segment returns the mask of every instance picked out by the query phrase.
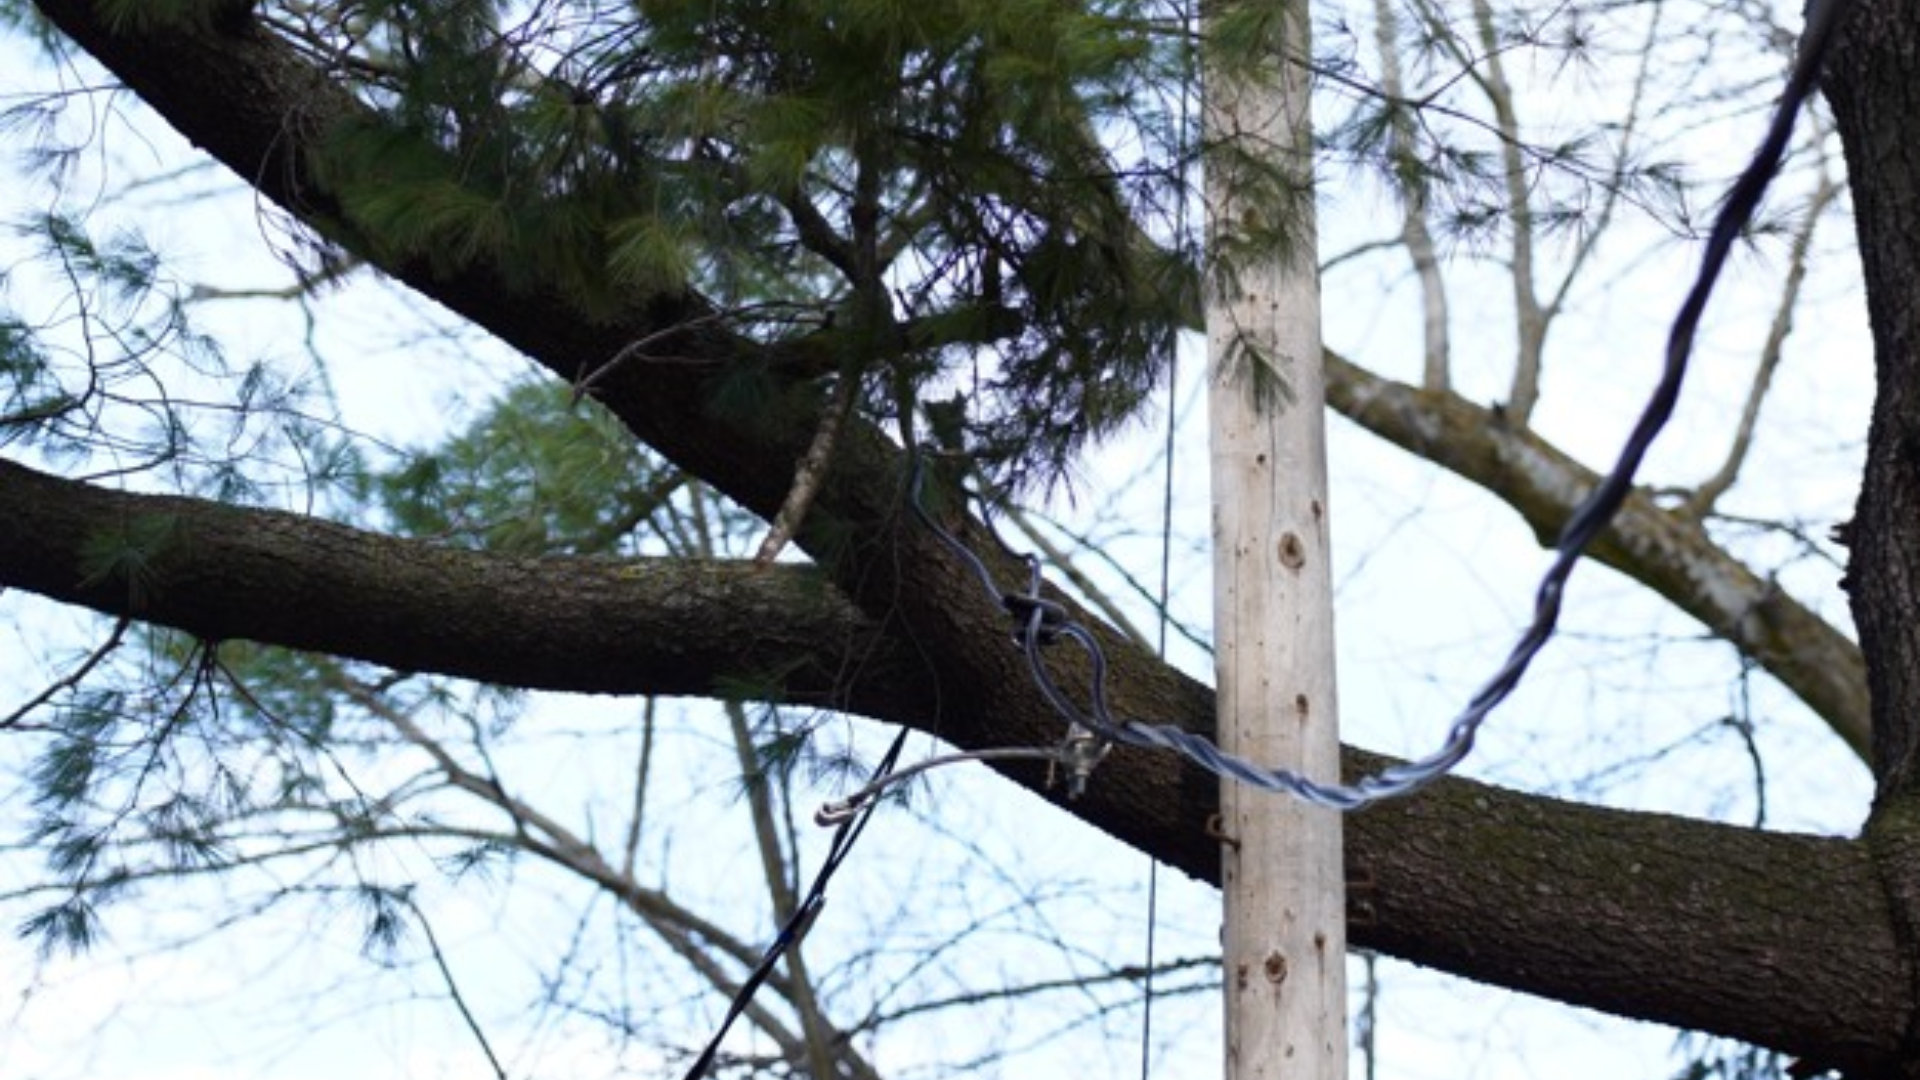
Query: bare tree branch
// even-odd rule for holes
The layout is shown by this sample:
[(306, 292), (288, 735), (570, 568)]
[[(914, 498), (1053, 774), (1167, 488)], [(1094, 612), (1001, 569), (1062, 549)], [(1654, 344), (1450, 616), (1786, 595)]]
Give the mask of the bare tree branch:
[(1376, 40), (1381, 66), (1381, 96), (1395, 112), (1391, 115), (1388, 150), (1390, 163), (1403, 173), (1402, 198), (1404, 202), (1401, 239), (1411, 258), (1421, 288), (1423, 323), (1423, 388), (1442, 392), (1450, 388), (1450, 338), (1448, 300), (1433, 237), (1428, 225), (1427, 178), (1419, 175), (1418, 148), (1412, 137), (1412, 119), (1398, 103), (1405, 93), (1400, 62), (1399, 16), (1390, 0), (1374, 0)]
[[(1655, 591), (1741, 650), (1795, 692), (1858, 754), (1867, 754), (1869, 727), (1864, 660), (1858, 647), (1824, 620), (1719, 547), (1692, 515), (1660, 509), (1646, 494), (1634, 494), (1589, 555)], [(1463, 477), (1509, 504), (1534, 530), (1543, 544), (1551, 544), (1579, 501), (1597, 484), (1599, 476), (1530, 431), (1509, 423), (1505, 416), (1459, 397), (1421, 391), (1368, 372), (1329, 351), (1329, 405), (1365, 429)]]
[(1784, 345), (1793, 328), (1794, 315), (1807, 273), (1813, 238), (1822, 218), (1844, 189), (1833, 180), (1822, 158), (1818, 184), (1803, 211), (1804, 215), (1792, 238), (1787, 271), (1733, 439), (1723, 464), (1686, 497), (1684, 511), (1700, 519), (1707, 516), (1738, 478), (1753, 439), (1762, 406), (1784, 353)]

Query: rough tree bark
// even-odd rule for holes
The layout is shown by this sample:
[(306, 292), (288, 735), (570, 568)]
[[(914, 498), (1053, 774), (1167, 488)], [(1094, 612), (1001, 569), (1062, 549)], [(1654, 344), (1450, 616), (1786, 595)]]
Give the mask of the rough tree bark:
[(1876, 349), (1876, 391), (1857, 518), (1846, 532), (1852, 552), (1847, 583), (1868, 664), (1875, 769), (1882, 796), (1900, 796), (1913, 786), (1916, 750), (1920, 748), (1920, 637), (1915, 603), (1920, 600), (1920, 304), (1920, 150), (1906, 124), (1890, 121), (1920, 107), (1920, 18), (1902, 4), (1865, 4), (1858, 26), (1829, 64), (1825, 87), (1842, 134), (1852, 186), (1858, 241), (1868, 286), (1868, 308)]
[[(1864, 1074), (1906, 1075), (1916, 1060), (1910, 905), (1920, 878), (1899, 813), (1910, 784), (1920, 664), (1919, 608), (1920, 406), (1913, 300), (1920, 243), (1920, 156), (1906, 139), (1920, 17), (1905, 0), (1862, 0), (1860, 18), (1873, 32), (1848, 34), (1832, 82), (1851, 162), (1883, 379), (1852, 576), (1871, 687), (1883, 800), (1869, 843), (1802, 837), (1577, 806), (1459, 781), (1350, 820), (1351, 941), (1418, 962), (1569, 1002), (1742, 1038)], [(195, 540), (170, 556), (169, 580), (211, 582), (252, 543), (297, 545), (264, 553), (286, 572), (250, 574), (213, 589), (160, 586), (134, 605), (127, 590), (89, 585), (73, 529), (38, 531), (31, 514), (78, 514), (107, 529), (158, 504), (7, 468), (0, 489), (21, 517), (1, 516), (0, 583), (206, 635), (332, 647), (282, 630), (269, 609), (286, 606), (281, 587), (337, 573), (302, 621), (333, 626), (344, 652), (381, 662), (476, 675), (484, 658), (540, 639), (546, 683), (606, 690), (608, 664), (644, 669), (665, 645), (657, 639), (622, 642), (631, 652), (610, 656), (593, 612), (567, 618), (566, 604), (591, 601), (560, 586), (581, 569), (428, 551), (303, 519), (169, 501), (164, 511), (190, 518)], [(933, 731), (964, 747), (1054, 742), (1060, 725), (1022, 676), (999, 616), (961, 566), (896, 516), (902, 461), (879, 432), (851, 426), (815, 505), (857, 543), (831, 551), (803, 532), (830, 583), (813, 611), (767, 603), (761, 586), (716, 572), (716, 592), (672, 618), (730, 640), (799, 640), (828, 625), (800, 655), (833, 677), (830, 697), (868, 715)], [(40, 10), (190, 139), (321, 232), (361, 253), (379, 250), (341, 216), (328, 179), (313, 171), (312, 141), (361, 110), (299, 53), (245, 21), (203, 34), (155, 29), (116, 34), (95, 2), (39, 0)], [(702, 367), (628, 364), (598, 383), (595, 394), (643, 440), (754, 511), (772, 517), (814, 425), (746, 426), (702, 409)], [(380, 268), (510, 343), (560, 378), (573, 381), (634, 341), (702, 313), (693, 300), (657, 300), (618, 319), (584, 323), (553, 298), (510, 292), (483, 267), (438, 277), (425, 266), (387, 259)], [(1215, 802), (1211, 778), (1152, 755), (1118, 752), (1070, 812), (1197, 877), (1213, 878), (1218, 850), (1204, 827)], [(538, 575), (548, 595), (482, 594), (485, 602), (528, 604), (507, 616), (521, 637), (426, 655), (375, 639), (355, 653), (347, 633), (379, 603), (394, 604), (396, 625), (470, 602), (491, 574)], [(1116, 711), (1210, 727), (1211, 694), (1109, 634)], [(727, 363), (753, 350), (707, 325), (675, 335), (672, 353)], [(414, 587), (372, 586), (383, 573), (423, 575)], [(1039, 770), (1008, 769), (1012, 779), (1039, 789)], [(1371, 755), (1347, 751), (1348, 771), (1379, 764)], [(718, 677), (739, 672), (706, 653)]]
[[(1913, 141), (1908, 121), (1920, 105), (1920, 18), (1909, 3), (1859, 3), (1843, 45), (1829, 60), (1824, 84), (1845, 147), (1875, 350), (1876, 392), (1857, 516), (1845, 533), (1852, 551), (1846, 583), (1867, 664), (1877, 796), (1866, 833), (1887, 891), (1906, 980), (1920, 980), (1920, 720), (1920, 303), (1920, 145)], [(1899, 1056), (1904, 1077), (1920, 1075), (1920, 1018), (1910, 1017)]]

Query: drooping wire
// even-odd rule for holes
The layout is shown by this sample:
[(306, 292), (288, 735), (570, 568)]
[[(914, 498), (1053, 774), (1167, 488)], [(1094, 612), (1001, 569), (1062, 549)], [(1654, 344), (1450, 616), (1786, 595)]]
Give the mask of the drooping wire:
[[(1176, 7), (1179, 19), (1180, 79), (1177, 108), (1176, 165), (1181, 181), (1175, 184), (1174, 243), (1185, 244), (1191, 239), (1187, 180), (1192, 166), (1184, 156), (1192, 141), (1193, 118), (1198, 110), (1198, 65), (1194, 39), (1198, 15), (1196, 0), (1177, 0)], [(1179, 389), (1178, 341), (1169, 346), (1167, 370), (1167, 413), (1164, 433), (1159, 576), (1156, 596), (1158, 611), (1155, 653), (1162, 661), (1166, 659), (1170, 613), (1171, 544)], [(1140, 1080), (1150, 1080), (1157, 943), (1158, 883), (1159, 860), (1148, 853), (1145, 944), (1142, 985), (1142, 1015), (1140, 1045)]]
[[(1159, 611), (1156, 639), (1156, 655), (1165, 662), (1169, 625), (1171, 544), (1177, 417), (1178, 366), (1177, 352), (1168, 359), (1168, 412), (1165, 429), (1159, 578), (1156, 598)], [(1142, 985), (1143, 1004), (1142, 1008), (1140, 1080), (1150, 1080), (1152, 1019), (1155, 996), (1154, 980), (1156, 959), (1158, 892), (1158, 859), (1148, 854), (1145, 950)]]
[[(985, 563), (929, 514), (922, 500), (926, 449), (910, 447), (910, 507), (919, 521), (981, 581), (984, 590), (1008, 612), (1036, 688), (1074, 732), (1087, 732), (1105, 744), (1169, 750), (1218, 775), (1337, 811), (1352, 811), (1389, 798), (1411, 794), (1452, 770), (1471, 750), (1482, 722), (1518, 686), (1529, 666), (1555, 632), (1568, 579), (1588, 546), (1603, 532), (1632, 489), (1634, 477), (1677, 403), (1702, 315), (1733, 248), (1777, 173), (1799, 114), (1808, 99), (1851, 0), (1817, 0), (1810, 11), (1799, 52), (1763, 140), (1731, 188), (1708, 234), (1699, 271), (1672, 324), (1660, 377), (1611, 471), (1567, 519), (1556, 544), (1557, 555), (1536, 589), (1533, 619), (1504, 661), (1455, 718), (1442, 745), (1427, 757), (1391, 765), (1350, 785), (1317, 781), (1290, 770), (1269, 768), (1226, 753), (1207, 738), (1170, 725), (1118, 719), (1111, 714), (1106, 697), (1107, 658), (1090, 628), (1068, 617), (1066, 606), (1043, 596), (1044, 579), (1037, 558), (1010, 549), (988, 526), (997, 543), (1030, 568), (1024, 590), (1003, 590)], [(1075, 643), (1085, 655), (1091, 670), (1084, 707), (1069, 698), (1042, 659), (1044, 648), (1063, 639)], [(840, 808), (845, 813), (856, 805), (851, 799)], [(1088, 763), (1099, 758), (1082, 752)]]
[[(1171, 547), (1177, 417), (1178, 366), (1177, 352), (1168, 359), (1168, 412), (1165, 429), (1160, 562), (1157, 593), (1158, 617), (1155, 654), (1164, 662), (1166, 656), (1169, 624)], [(1149, 1080), (1156, 957), (1159, 859), (1148, 854), (1145, 950), (1142, 985), (1143, 1005), (1142, 1010), (1140, 1080)], [(1184, 209), (1179, 216), (1184, 220)]]
[[(726, 1034), (780, 960), (802, 937), (824, 905), (826, 887), (860, 837), (879, 803), (877, 799), (868, 799), (857, 812), (840, 821), (827, 853), (804, 898), (795, 907), (746, 979), (736, 991), (720, 1024), (709, 1042), (685, 1074), (684, 1080), (700, 1080), (710, 1069)], [(875, 777), (884, 778), (895, 775), (894, 769), (911, 729), (903, 726), (875, 769)]]

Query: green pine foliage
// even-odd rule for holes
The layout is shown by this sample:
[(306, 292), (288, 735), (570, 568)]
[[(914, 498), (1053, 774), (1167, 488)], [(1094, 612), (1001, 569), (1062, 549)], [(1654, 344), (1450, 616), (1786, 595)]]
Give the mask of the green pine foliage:
[(181, 26), (202, 30), (210, 30), (242, 16), (252, 5), (251, 0), (102, 0), (100, 7), (107, 22), (117, 30), (131, 32), (161, 26)]
[[(686, 309), (725, 319), (741, 337), (819, 359), (804, 370), (728, 372), (715, 382), (731, 400), (763, 393), (738, 415), (784, 414), (783, 380), (850, 377), (861, 381), (868, 418), (899, 423), (902, 409), (961, 389), (968, 398), (966, 445), (999, 485), (1060, 477), (1084, 445), (1135, 418), (1162, 373), (1177, 333), (1198, 323), (1201, 280), (1231, 290), (1237, 268), (1284, 255), (1304, 241), (1300, 222), (1333, 168), (1372, 182), (1393, 201), (1418, 202), (1457, 250), (1488, 251), (1514, 218), (1503, 171), (1515, 137), (1475, 118), (1488, 107), (1470, 76), (1485, 48), (1478, 25), (1452, 26), (1445, 8), (1425, 4), (1407, 26), (1409, 86), (1397, 97), (1374, 92), (1352, 30), (1336, 15), (1316, 29), (1321, 173), (1307, 181), (1262, 148), (1227, 139), (1203, 146), (1194, 108), (1201, 47), (1179, 7), (1153, 0), (660, 0), (513, 5), (385, 0), (342, 11), (335, 47), (362, 60), (359, 90), (374, 118), (335, 133), (323, 160), (361, 242), (447, 272), (482, 262), (513, 286), (567, 294), (586, 318), (615, 317), (661, 295), (692, 298)], [(1576, 230), (1616, 196), (1671, 205), (1676, 189), (1661, 165), (1587, 139), (1523, 145), (1531, 228)], [(1216, 70), (1268, 78), (1296, 51), (1272, 5), (1232, 4), (1211, 13), (1204, 57)], [(1201, 212), (1193, 185), (1200, 164), (1247, 209), (1201, 248), (1190, 238)], [(1486, 27), (1497, 44), (1573, 64), (1591, 40), (1538, 41), (1523, 21)], [(1285, 400), (1285, 360), (1255, 357), (1240, 370), (1268, 400)]]
[(544, 5), (514, 23), (499, 4), (385, 2), (356, 6), (352, 27), (368, 58), (363, 97), (379, 109), (378, 121), (335, 132), (324, 159), (361, 242), (450, 272), (482, 260), (520, 289), (563, 289), (586, 318), (610, 317), (660, 295), (693, 292), (755, 341), (811, 339), (831, 370), (866, 382), (875, 420), (954, 371), (976, 372), (974, 449), (1016, 476), (1055, 476), (1079, 445), (1134, 416), (1159, 376), (1176, 330), (1196, 312), (1192, 247), (1159, 245), (1185, 192), (1186, 156), (1175, 111), (1142, 89), (1179, 79), (1186, 45), (1137, 0), (1068, 5), (1057, 0), (650, 0), (632, 7), (585, 3)]
[[(637, 553), (641, 537), (671, 532), (690, 482), (680, 473), (645, 452), (617, 422), (590, 402), (573, 403), (565, 389), (531, 382), (511, 391), (464, 431), (437, 448), (411, 456), (375, 481), (382, 508), (401, 532), (463, 546), (522, 555), (629, 555)], [(741, 511), (714, 509), (737, 525)]]
[[(83, 217), (55, 210), (14, 226), (13, 261), (0, 271), (0, 447), (58, 466), (105, 468), (119, 475), (161, 469), (177, 487), (232, 502), (282, 503), (291, 488), (298, 506), (340, 495), (351, 501), (365, 494), (366, 469), (360, 444), (336, 423), (325, 378), (272, 360), (235, 364), (193, 318), (194, 291), (166, 276), (162, 255), (131, 230), (96, 231)], [(29, 306), (50, 295), (64, 298), (59, 305), (38, 304), (32, 321), (9, 306), (16, 300)], [(117, 557), (103, 547), (96, 569), (113, 565)]]
[(179, 519), (173, 514), (151, 514), (125, 520), (105, 523), (89, 536), (79, 552), (83, 586), (107, 586), (124, 589), (130, 606), (140, 610), (164, 585), (164, 561), (180, 539)]
[(73, 895), (26, 918), (17, 929), (18, 937), (35, 942), (40, 958), (44, 960), (56, 952), (79, 955), (90, 949), (101, 935), (100, 919), (94, 904), (82, 895)]
[[(365, 915), (363, 945), (377, 956), (399, 944), (414, 917), (404, 891), (360, 866), (353, 855), (412, 832), (453, 829), (433, 849), (448, 874), (484, 873), (513, 856), (512, 844), (480, 835), (464, 839), (435, 812), (438, 782), (392, 775), (392, 761), (405, 758), (406, 740), (346, 687), (376, 685), (393, 711), (458, 742), (461, 730), (479, 747), (503, 736), (522, 711), (521, 694), (371, 670), (334, 659), (239, 641), (208, 643), (172, 631), (122, 627), (100, 651), (88, 683), (59, 691), (27, 780), (36, 821), (27, 840), (47, 852), (54, 895), (13, 928), (45, 954), (83, 951), (98, 942), (116, 906), (155, 881), (213, 873), (242, 880), (261, 870), (277, 901), (295, 896), (278, 876), (288, 866), (305, 866), (313, 893), (341, 897)], [(609, 415), (549, 384), (528, 383), (514, 389), (437, 448), (407, 457), (367, 479), (365, 513), (385, 516), (396, 531), (452, 544), (524, 555), (722, 554), (751, 542), (757, 523), (644, 451)], [(132, 588), (165, 588), (165, 554), (184, 539), (173, 520), (155, 517), (103, 528), (89, 552), (90, 576)], [(769, 771), (807, 760), (806, 733), (769, 708), (757, 723)], [(781, 675), (770, 671), (753, 695), (762, 697)], [(370, 791), (362, 782), (370, 775), (392, 786)]]
[(0, 445), (16, 440), (62, 414), (75, 404), (74, 398), (51, 376), (48, 358), (39, 346), (33, 328), (14, 315), (0, 313), (0, 394)]

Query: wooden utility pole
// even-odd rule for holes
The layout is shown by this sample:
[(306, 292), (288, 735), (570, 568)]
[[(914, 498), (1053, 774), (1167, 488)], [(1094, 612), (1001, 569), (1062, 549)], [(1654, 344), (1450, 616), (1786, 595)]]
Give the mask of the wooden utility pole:
[[(1203, 78), (1203, 121), (1207, 146), (1232, 146), (1205, 166), (1210, 253), (1227, 265), (1208, 297), (1218, 733), (1224, 750), (1264, 765), (1289, 768), (1325, 782), (1339, 779), (1328, 522), (1323, 373), (1313, 211), (1308, 83), (1301, 62), (1308, 56), (1307, 0), (1222, 0), (1212, 19), (1237, 2), (1277, 4), (1279, 48), (1264, 50), (1258, 64), (1228, 57), (1211, 37)], [(1224, 780), (1222, 794), (1226, 1078), (1346, 1079), (1345, 907), (1340, 814)], [(1232, 161), (1233, 153), (1258, 155), (1306, 194), (1283, 205)], [(1287, 240), (1260, 251), (1238, 246), (1259, 224), (1279, 220)]]

